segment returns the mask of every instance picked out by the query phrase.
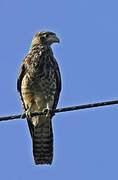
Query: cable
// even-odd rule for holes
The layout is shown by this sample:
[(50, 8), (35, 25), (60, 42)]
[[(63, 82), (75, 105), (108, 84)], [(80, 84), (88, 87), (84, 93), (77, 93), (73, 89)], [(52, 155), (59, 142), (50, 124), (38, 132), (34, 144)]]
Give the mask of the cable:
[[(97, 107), (104, 106), (113, 105), (118, 104), (118, 100), (114, 100), (115, 101), (98, 102), (100, 103), (88, 104), (82, 105), (70, 107), (62, 108), (57, 109), (53, 111), (50, 111), (50, 113), (54, 113), (52, 114), (63, 112), (78, 110), (84, 109)], [(16, 115), (1, 117), (0, 116), (0, 121), (7, 120), (17, 119), (22, 118), (22, 119), (26, 118), (26, 114), (24, 113), (25, 114)], [(35, 113), (31, 113), (31, 117), (35, 116), (44, 115), (47, 113), (45, 112), (33, 112)]]

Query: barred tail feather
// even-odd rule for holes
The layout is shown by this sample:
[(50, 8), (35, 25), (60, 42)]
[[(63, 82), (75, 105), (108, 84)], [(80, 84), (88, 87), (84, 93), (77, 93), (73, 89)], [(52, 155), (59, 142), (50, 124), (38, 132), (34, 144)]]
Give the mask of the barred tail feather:
[(33, 141), (33, 150), (34, 160), (36, 165), (39, 164), (50, 164), (52, 163), (53, 155), (53, 136), (51, 120), (48, 116), (47, 119), (44, 123), (39, 123), (39, 125), (34, 128), (34, 131), (32, 139)]

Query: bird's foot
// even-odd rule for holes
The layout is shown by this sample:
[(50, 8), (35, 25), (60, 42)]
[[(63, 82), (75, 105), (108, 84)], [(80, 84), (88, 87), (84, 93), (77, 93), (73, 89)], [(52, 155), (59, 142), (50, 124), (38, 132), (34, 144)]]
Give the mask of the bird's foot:
[(25, 113), (27, 118), (31, 118), (32, 117), (31, 114), (32, 114), (29, 108)]
[(45, 107), (44, 111), (43, 111), (47, 118), (49, 116), (54, 116), (55, 114), (53, 111), (53, 110), (46, 108)]
[(24, 113), (25, 114), (21, 114), (21, 118), (23, 119), (26, 118), (26, 114)]
[(50, 109), (46, 108), (45, 107), (44, 111), (43, 111), (46, 116), (46, 117), (50, 116)]

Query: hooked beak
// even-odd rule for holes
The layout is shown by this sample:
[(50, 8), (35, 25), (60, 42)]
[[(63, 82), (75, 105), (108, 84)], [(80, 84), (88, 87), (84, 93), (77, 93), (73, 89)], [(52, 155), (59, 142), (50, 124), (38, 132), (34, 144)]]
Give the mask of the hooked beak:
[(55, 37), (55, 42), (60, 43), (60, 39), (57, 37)]
[(51, 44), (55, 42), (56, 43), (60, 43), (60, 42), (59, 38), (55, 35), (53, 35), (47, 39), (48, 43)]

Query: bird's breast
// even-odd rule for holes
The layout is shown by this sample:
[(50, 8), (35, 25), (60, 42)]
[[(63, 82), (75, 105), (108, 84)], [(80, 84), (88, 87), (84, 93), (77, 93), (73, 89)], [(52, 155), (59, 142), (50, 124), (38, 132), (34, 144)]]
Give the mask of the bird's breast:
[(25, 90), (25, 91), (30, 92), (30, 91), (36, 94), (39, 93), (42, 95), (43, 94), (46, 99), (47, 97), (47, 99), (55, 95), (56, 89), (56, 83), (57, 85), (56, 79), (55, 70), (52, 60), (53, 62), (53, 58), (49, 56), (43, 56), (37, 57), (39, 56), (34, 56), (33, 58), (32, 56), (32, 61), (28, 64), (27, 65), (27, 72), (24, 77), (22, 83), (22, 88), (26, 89)]

